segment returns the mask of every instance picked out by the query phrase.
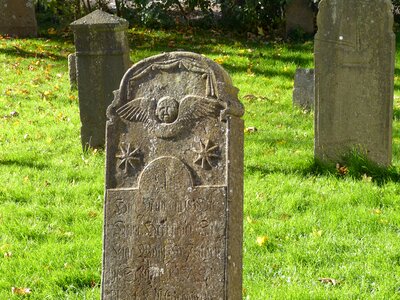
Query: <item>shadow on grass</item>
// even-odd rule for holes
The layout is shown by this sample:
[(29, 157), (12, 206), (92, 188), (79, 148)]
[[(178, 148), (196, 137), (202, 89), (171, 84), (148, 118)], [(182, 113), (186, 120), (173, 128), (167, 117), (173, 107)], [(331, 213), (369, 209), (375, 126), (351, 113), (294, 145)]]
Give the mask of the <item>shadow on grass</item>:
[(310, 162), (308, 166), (301, 171), (304, 176), (325, 176), (323, 175), (335, 176), (339, 178), (344, 178), (349, 177), (356, 180), (371, 181), (381, 186), (388, 182), (400, 182), (400, 173), (394, 166), (384, 167), (379, 165), (369, 160), (363, 155), (354, 151), (353, 151), (343, 157), (340, 164), (335, 164), (323, 162), (316, 159)]
[(301, 167), (288, 168), (284, 169), (263, 167), (250, 165), (245, 167), (245, 170), (250, 173), (258, 172), (264, 175), (279, 173), (290, 175), (291, 174), (298, 174), (304, 177), (309, 177), (324, 176), (335, 177), (340, 179), (351, 178), (355, 180), (365, 181), (369, 181), (381, 186), (389, 182), (400, 182), (400, 172), (394, 166), (384, 167), (380, 166), (369, 160), (364, 156), (359, 153), (353, 151), (347, 155), (343, 156), (340, 164), (327, 163), (314, 159), (309, 161), (305, 166)]
[(0, 160), (0, 166), (11, 166), (24, 167), (42, 170), (50, 167), (46, 164), (30, 160), (20, 160), (10, 159), (6, 159), (4, 160)]
[(32, 51), (32, 52), (28, 51), (16, 46), (15, 46), (11, 48), (0, 48), (0, 54), (4, 54), (8, 56), (21, 57), (26, 58), (47, 59), (53, 59), (58, 61), (65, 60), (66, 58), (60, 55), (54, 54), (55, 53), (45, 52), (41, 53)]
[[(272, 42), (265, 40), (249, 40), (243, 35), (228, 32), (210, 31), (201, 30), (197, 29), (192, 31), (180, 31), (174, 30), (166, 32), (164, 31), (155, 31), (139, 29), (138, 31), (130, 31), (128, 35), (131, 49), (150, 51), (155, 53), (159, 53), (182, 50), (195, 52), (207, 55), (218, 55), (239, 56), (248, 60), (250, 64), (254, 65), (252, 71), (257, 74), (261, 74), (267, 76), (282, 76), (293, 79), (294, 73), (289, 71), (276, 71), (274, 65), (278, 61), (282, 63), (294, 63), (296, 66), (305, 67), (311, 64), (313, 60), (312, 55), (304, 57), (304, 52), (312, 53), (312, 43), (308, 42), (304, 43), (292, 43), (288, 44)], [(246, 73), (249, 67), (248, 65), (242, 66), (226, 62), (222, 65), (229, 73), (240, 72)], [(290, 50), (290, 52), (280, 51), (282, 47)], [(268, 68), (269, 64), (273, 67)]]

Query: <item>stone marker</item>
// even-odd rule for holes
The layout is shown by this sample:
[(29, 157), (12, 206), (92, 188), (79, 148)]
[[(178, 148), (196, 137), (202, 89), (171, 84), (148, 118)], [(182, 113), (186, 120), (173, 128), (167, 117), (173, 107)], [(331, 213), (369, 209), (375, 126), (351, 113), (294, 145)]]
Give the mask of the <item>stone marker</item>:
[(74, 31), (76, 51), (77, 79), (80, 110), (80, 116), (82, 125), (81, 130), (81, 139), (83, 148), (91, 147), (93, 148), (104, 147), (105, 141), (106, 110), (113, 98), (113, 91), (117, 89), (123, 75), (130, 65), (129, 54), (129, 48), (126, 33), (128, 26), (128, 22), (123, 19), (104, 12), (100, 10), (96, 10), (88, 15), (72, 23), (71, 27)]
[(77, 88), (77, 77), (76, 58), (76, 54), (74, 53), (72, 53), (68, 55), (68, 68), (69, 74), (70, 86), (71, 90), (73, 90)]
[(310, 4), (310, 0), (291, 0), (287, 5), (285, 10), (286, 24), (286, 35), (290, 35), (291, 32), (299, 29), (303, 31), (308, 34), (314, 34), (315, 30), (314, 22), (314, 18), (315, 14)]
[(4, 35), (22, 37), (37, 37), (37, 25), (33, 0), (0, 0), (0, 35)]
[(293, 105), (299, 106), (301, 109), (309, 110), (313, 109), (314, 105), (314, 69), (307, 69), (297, 68), (296, 71), (294, 80), (293, 99)]
[(241, 299), (242, 246), (243, 158), (243, 122), (240, 118), (244, 112), (228, 74), (217, 64), (201, 55), (185, 52), (173, 52), (152, 57), (135, 64), (124, 76), (115, 98), (108, 111), (106, 155), (106, 182), (102, 290), (102, 299), (225, 299)]
[(374, 162), (384, 166), (391, 164), (392, 147), (393, 82), (394, 74), (395, 37), (393, 33), (393, 17), (390, 0), (354, 0), (350, 6), (347, 0), (322, 0), (319, 5), (318, 24), (318, 31), (315, 38), (315, 147), (315, 158), (330, 161), (337, 161), (341, 156), (352, 148), (356, 148)]

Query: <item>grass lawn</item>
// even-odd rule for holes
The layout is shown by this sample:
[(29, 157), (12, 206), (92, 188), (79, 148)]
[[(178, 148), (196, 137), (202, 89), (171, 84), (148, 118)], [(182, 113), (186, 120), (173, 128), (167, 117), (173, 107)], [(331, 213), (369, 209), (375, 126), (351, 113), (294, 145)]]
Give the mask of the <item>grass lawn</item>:
[[(161, 52), (182, 49), (201, 53), (222, 65), (230, 74), (246, 109), (245, 127), (256, 127), (258, 131), (245, 133), (245, 185), (243, 299), (400, 299), (400, 187), (399, 183), (400, 101), (395, 97), (393, 140), (393, 168), (385, 173), (362, 167), (343, 176), (333, 170), (318, 169), (313, 160), (313, 115), (292, 107), (291, 99), (295, 67), (313, 67), (312, 42), (292, 44), (248, 40), (218, 32), (183, 31), (153, 31), (133, 29), (128, 33), (131, 44), (131, 58), (134, 62)], [(104, 151), (81, 152), (80, 125), (77, 92), (69, 89), (67, 55), (75, 50), (71, 39), (54, 36), (23, 40), (0, 38), (0, 182), (0, 299), (100, 299), (100, 290), (104, 169)], [(395, 94), (400, 96), (400, 70), (396, 66)]]

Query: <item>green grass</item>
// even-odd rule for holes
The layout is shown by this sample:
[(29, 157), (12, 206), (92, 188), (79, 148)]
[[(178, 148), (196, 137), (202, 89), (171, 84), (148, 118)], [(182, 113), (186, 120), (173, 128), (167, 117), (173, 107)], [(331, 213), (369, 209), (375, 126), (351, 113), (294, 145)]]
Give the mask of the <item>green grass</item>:
[[(313, 67), (312, 42), (293, 44), (249, 40), (225, 33), (193, 31), (154, 31), (135, 29), (128, 34), (132, 49), (131, 58), (134, 62), (161, 52), (182, 49), (204, 54), (222, 65), (230, 74), (246, 109), (245, 126), (258, 128), (257, 132), (245, 134), (244, 284), (244, 299), (400, 299), (400, 188), (399, 181), (400, 103), (396, 97), (393, 137), (393, 168), (381, 170), (356, 157), (350, 163), (346, 174), (313, 162), (313, 115), (292, 107), (291, 97), (295, 67)], [(74, 48), (71, 38), (46, 37), (39, 39), (0, 39), (0, 182), (0, 299), (99, 299), (101, 267), (103, 187), (104, 181), (104, 151), (81, 152), (80, 127), (77, 93), (69, 90), (67, 56)], [(32, 294), (24, 296), (11, 294), (11, 287), (30, 288)], [(400, 95), (400, 70), (396, 65), (395, 94)], [(318, 278), (331, 278), (339, 281), (337, 285), (321, 283)]]

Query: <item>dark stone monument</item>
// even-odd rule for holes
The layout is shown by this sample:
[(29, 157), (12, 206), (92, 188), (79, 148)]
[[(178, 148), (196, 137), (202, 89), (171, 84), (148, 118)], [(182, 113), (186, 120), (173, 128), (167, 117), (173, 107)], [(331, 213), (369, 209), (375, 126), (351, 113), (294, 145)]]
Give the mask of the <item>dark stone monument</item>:
[(102, 294), (102, 300), (161, 299), (242, 299), (242, 225), (243, 183), (243, 121), (239, 118), (245, 113), (237, 97), (238, 90), (234, 87), (228, 74), (216, 63), (200, 55), (187, 52), (173, 52), (151, 57), (136, 64), (127, 71), (108, 111), (106, 155), (106, 178)]
[(319, 5), (318, 24), (318, 31), (315, 38), (315, 47), (314, 51), (315, 65), (315, 157), (322, 160), (337, 162), (343, 154), (355, 149), (363, 154), (375, 163), (386, 166), (391, 164), (392, 146), (393, 83), (394, 77), (395, 37), (393, 31), (393, 17), (391, 0), (353, 0), (350, 6), (347, 0), (322, 0)]
[(291, 32), (295, 30), (301, 30), (305, 33), (310, 34), (314, 34), (315, 30), (314, 21), (315, 13), (310, 4), (310, 0), (291, 0), (287, 5), (285, 10), (286, 26), (286, 35), (290, 35)]
[(34, 0), (0, 0), (0, 35), (4, 35), (22, 37), (37, 37), (37, 26), (34, 5)]
[(314, 105), (314, 69), (307, 69), (297, 68), (296, 71), (294, 80), (293, 99), (293, 104), (301, 108), (309, 111), (309, 110), (313, 109)]
[(91, 147), (93, 148), (104, 147), (105, 141), (106, 109), (113, 99), (113, 91), (117, 89), (123, 75), (130, 65), (129, 54), (129, 48), (126, 33), (128, 26), (128, 22), (123, 19), (104, 12), (100, 10), (97, 10), (71, 24), (75, 36), (77, 79), (80, 110), (80, 116), (82, 125), (81, 130), (81, 139), (83, 148)]

